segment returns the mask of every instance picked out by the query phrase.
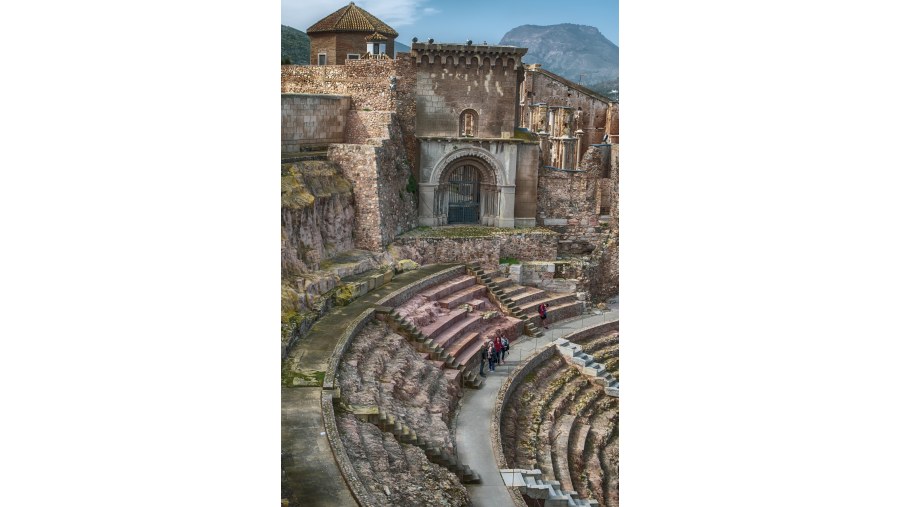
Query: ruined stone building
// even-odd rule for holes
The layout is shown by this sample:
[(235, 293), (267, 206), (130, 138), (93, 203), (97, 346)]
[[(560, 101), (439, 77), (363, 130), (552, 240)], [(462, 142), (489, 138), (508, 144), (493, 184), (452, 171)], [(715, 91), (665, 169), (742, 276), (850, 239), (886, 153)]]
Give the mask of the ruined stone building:
[[(616, 183), (618, 172), (618, 103), (540, 67), (521, 63), (527, 48), (481, 44), (413, 41), (410, 51), (389, 59), (398, 32), (351, 2), (309, 28), (312, 66), (282, 65), (282, 177), (293, 171), (300, 203), (312, 202), (301, 212), (283, 210), (283, 265), (298, 273), (312, 272), (350, 247), (386, 255), (401, 250), (410, 258), (429, 262), (476, 261), (495, 263), (503, 256), (532, 261), (555, 261), (558, 256), (594, 256), (597, 263), (617, 252)], [(524, 232), (502, 246), (470, 243), (447, 254), (431, 245), (409, 239), (407, 233), (421, 226), (436, 227), (470, 223)], [(602, 281), (604, 295), (617, 293), (617, 266)], [(317, 171), (288, 166), (318, 160)]]
[[(544, 345), (528, 368), (515, 370), (540, 381), (511, 387), (509, 396), (499, 394), (492, 414), (477, 413), (478, 427), (491, 426), (482, 449), (492, 445), (510, 470), (532, 470), (532, 489), (507, 490), (523, 506), (523, 493), (546, 505), (598, 505), (618, 507), (618, 321), (600, 323), (591, 311), (618, 294), (618, 103), (522, 59), (528, 48), (482, 44), (413, 41), (410, 52), (393, 55), (397, 32), (352, 2), (310, 27), (311, 65), (282, 65), (281, 187), (282, 505), (442, 505), (458, 507), (473, 505), (466, 484), (477, 484), (485, 472), (460, 461), (458, 436), (487, 433), (456, 430), (465, 391), (485, 386), (478, 364), (484, 338), (502, 334), (511, 340), (544, 335), (537, 326), (595, 318), (595, 324), (570, 335), (569, 357), (580, 362), (581, 371)], [(503, 421), (504, 433), (490, 420)]]

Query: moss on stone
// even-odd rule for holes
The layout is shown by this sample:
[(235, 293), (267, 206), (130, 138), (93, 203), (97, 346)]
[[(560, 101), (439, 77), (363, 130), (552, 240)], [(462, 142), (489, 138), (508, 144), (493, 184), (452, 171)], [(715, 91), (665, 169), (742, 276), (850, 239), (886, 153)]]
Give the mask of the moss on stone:
[(346, 194), (352, 192), (352, 186), (349, 181), (344, 178), (335, 164), (331, 162), (319, 161), (306, 161), (297, 163), (283, 165), (281, 186), (282, 196), (282, 207), (296, 209), (312, 205), (317, 198), (325, 198), (330, 197), (334, 194)]
[(542, 227), (520, 228), (506, 228), (475, 225), (469, 226), (420, 227), (418, 227), (398, 237), (398, 239), (409, 238), (489, 238), (495, 236), (526, 234), (550, 234), (559, 235), (554, 231)]
[(354, 286), (350, 284), (345, 284), (337, 287), (335, 294), (335, 304), (338, 306), (346, 306), (352, 302), (355, 298), (356, 291), (354, 290)]

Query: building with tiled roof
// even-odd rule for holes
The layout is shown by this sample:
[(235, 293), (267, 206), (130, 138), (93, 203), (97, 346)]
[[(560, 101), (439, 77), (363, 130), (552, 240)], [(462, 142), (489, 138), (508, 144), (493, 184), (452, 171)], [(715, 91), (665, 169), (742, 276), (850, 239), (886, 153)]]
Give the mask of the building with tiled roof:
[(395, 30), (365, 10), (351, 3), (320, 20), (306, 30), (310, 40), (310, 65), (343, 65), (345, 60), (363, 58), (368, 53), (374, 55), (394, 55), (394, 41), (398, 34)]

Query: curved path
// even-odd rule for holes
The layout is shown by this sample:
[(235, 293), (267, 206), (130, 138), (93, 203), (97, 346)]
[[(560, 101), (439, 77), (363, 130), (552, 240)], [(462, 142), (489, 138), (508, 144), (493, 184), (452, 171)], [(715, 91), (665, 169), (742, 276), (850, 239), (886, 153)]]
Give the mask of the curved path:
[(532, 354), (556, 339), (589, 326), (619, 320), (618, 304), (614, 304), (612, 311), (602, 313), (584, 315), (550, 325), (550, 330), (540, 337), (523, 336), (512, 343), (510, 353), (505, 364), (498, 366), (495, 372), (489, 372), (483, 387), (477, 390), (466, 389), (457, 415), (456, 438), (459, 460), (468, 465), (482, 477), (482, 484), (466, 484), (474, 507), (515, 507), (500, 474), (492, 449), (490, 430), (492, 413), (499, 389), (510, 373), (514, 369)]
[[(342, 507), (357, 505), (341, 475), (325, 434), (321, 403), (321, 385), (308, 387), (282, 387), (282, 458), (284, 473), (283, 481), (288, 489), (288, 498), (291, 506), (324, 507)], [(452, 264), (433, 264), (397, 275), (388, 283), (369, 292), (345, 307), (337, 307), (314, 324), (309, 333), (292, 350), (285, 361), (299, 358), (298, 366), (303, 370), (325, 371), (337, 341), (349, 323), (381, 299), (398, 289), (452, 266)]]

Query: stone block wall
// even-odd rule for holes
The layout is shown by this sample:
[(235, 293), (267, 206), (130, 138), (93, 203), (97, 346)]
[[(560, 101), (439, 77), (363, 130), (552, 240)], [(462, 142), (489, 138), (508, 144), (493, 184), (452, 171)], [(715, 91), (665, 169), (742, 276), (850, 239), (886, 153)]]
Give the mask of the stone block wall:
[(608, 226), (600, 220), (600, 175), (595, 172), (565, 172), (541, 167), (539, 171), (539, 183), (537, 225), (553, 230), (560, 233), (559, 252), (569, 254), (584, 254), (593, 251), (603, 231)]
[(366, 144), (338, 144), (329, 146), (328, 158), (342, 169), (343, 174), (353, 185), (356, 210), (356, 221), (354, 229), (354, 240), (357, 247), (369, 250), (380, 250), (400, 234), (416, 227), (418, 223), (417, 190), (414, 185), (410, 186), (410, 176), (413, 172), (411, 165), (406, 157), (399, 125), (395, 115), (388, 126), (367, 126), (364, 122), (366, 114), (354, 125), (360, 128), (354, 135), (369, 135), (375, 128), (388, 131), (388, 139), (369, 138)]
[(460, 117), (464, 110), (474, 110), (477, 114), (475, 137), (502, 138), (512, 138), (516, 125), (518, 84), (522, 74), (521, 57), (527, 50), (523, 48), (453, 44), (436, 44), (414, 43), (410, 55), (416, 61), (417, 77), (416, 101), (417, 105), (417, 135), (422, 136), (460, 136)]
[(346, 118), (350, 107), (351, 99), (347, 96), (299, 94), (282, 94), (282, 153), (295, 153), (305, 146), (344, 142), (345, 138)]
[(584, 286), (577, 278), (567, 278), (558, 268), (559, 263), (550, 261), (528, 261), (509, 266), (508, 273), (509, 278), (515, 283), (522, 285), (535, 287), (554, 292), (574, 293)]
[(480, 263), (486, 266), (498, 266), (500, 258), (513, 257), (522, 260), (554, 260), (557, 256), (557, 235), (553, 233), (531, 233), (516, 233), (477, 237), (443, 238), (401, 237), (389, 246), (389, 251), (395, 259), (408, 258), (420, 263)]

